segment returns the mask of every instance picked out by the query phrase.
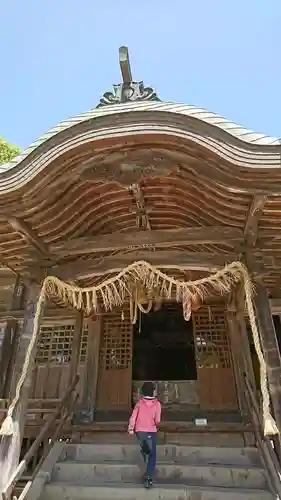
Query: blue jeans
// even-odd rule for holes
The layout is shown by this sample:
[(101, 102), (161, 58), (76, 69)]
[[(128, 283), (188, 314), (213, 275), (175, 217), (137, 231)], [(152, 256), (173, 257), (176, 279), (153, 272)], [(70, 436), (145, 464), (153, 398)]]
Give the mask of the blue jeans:
[(146, 477), (152, 478), (155, 469), (156, 463), (156, 438), (157, 432), (148, 433), (150, 432), (137, 432), (136, 435), (139, 441), (142, 455), (147, 458)]

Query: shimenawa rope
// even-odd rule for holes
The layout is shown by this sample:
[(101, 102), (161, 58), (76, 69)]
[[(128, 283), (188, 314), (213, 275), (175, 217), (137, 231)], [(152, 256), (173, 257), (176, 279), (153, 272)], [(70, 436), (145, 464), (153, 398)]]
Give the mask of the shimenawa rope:
[[(146, 313), (151, 309), (153, 301), (159, 302), (159, 299), (169, 299), (174, 298), (183, 304), (183, 311), (185, 319), (189, 319), (191, 312), (191, 303), (199, 296), (201, 300), (215, 293), (225, 294), (230, 292), (233, 287), (241, 281), (244, 285), (246, 304), (248, 309), (255, 347), (259, 361), (265, 435), (273, 435), (278, 433), (278, 428), (270, 412), (270, 399), (268, 389), (266, 364), (262, 352), (252, 299), (253, 286), (246, 268), (241, 262), (234, 262), (228, 265), (223, 269), (214, 274), (202, 279), (194, 281), (180, 281), (169, 276), (145, 261), (138, 261), (125, 268), (115, 276), (106, 280), (96, 287), (80, 288), (64, 282), (55, 277), (49, 276), (44, 280), (37, 304), (32, 335), (26, 354), (21, 375), (17, 384), (15, 396), (9, 408), (5, 419), (0, 430), (0, 435), (5, 436), (13, 435), (16, 430), (14, 419), (16, 407), (20, 400), (22, 388), (28, 374), (28, 369), (34, 353), (40, 328), (40, 318), (45, 298), (56, 299), (79, 310), (84, 309), (87, 314), (93, 311), (98, 311), (101, 302), (105, 310), (109, 310), (116, 306), (121, 306), (124, 302), (129, 300), (131, 305), (131, 321), (135, 323), (137, 307)], [(148, 307), (144, 309), (144, 303), (140, 291), (147, 296)]]

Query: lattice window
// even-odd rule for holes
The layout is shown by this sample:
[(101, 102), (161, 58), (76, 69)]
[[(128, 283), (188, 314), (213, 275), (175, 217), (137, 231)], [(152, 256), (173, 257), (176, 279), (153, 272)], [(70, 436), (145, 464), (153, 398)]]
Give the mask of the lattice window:
[[(70, 362), (73, 342), (75, 325), (73, 324), (63, 324), (59, 325), (41, 326), (36, 359), (36, 363), (43, 364), (47, 363), (58, 364), (66, 364)], [(82, 338), (80, 352), (80, 362), (81, 364), (85, 363), (86, 359), (88, 339), (88, 325), (85, 323)]]
[(130, 366), (132, 358), (132, 326), (128, 317), (127, 314), (122, 322), (120, 314), (116, 313), (104, 315), (103, 328), (102, 345), (100, 353), (100, 363), (102, 368), (106, 370), (119, 370), (126, 369)]
[(197, 368), (231, 368), (231, 361), (228, 336), (227, 325), (225, 311), (221, 309), (215, 309), (211, 308), (201, 308), (198, 312), (194, 313), (193, 318), (195, 341), (197, 361)]

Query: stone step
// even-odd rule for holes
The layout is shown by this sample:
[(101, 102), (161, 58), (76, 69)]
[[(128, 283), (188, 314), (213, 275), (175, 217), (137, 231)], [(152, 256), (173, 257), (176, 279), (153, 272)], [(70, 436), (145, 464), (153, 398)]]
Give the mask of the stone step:
[[(247, 468), (237, 466), (215, 465), (187, 465), (171, 463), (158, 463), (155, 475), (155, 481), (159, 483), (172, 484), (185, 484), (201, 486), (220, 486), (222, 487), (266, 489), (267, 485), (266, 475), (263, 469), (257, 467)], [(144, 464), (123, 463), (111, 462), (86, 463), (81, 462), (64, 462), (57, 464), (53, 474), (53, 479), (61, 482), (70, 483), (74, 483), (78, 485), (92, 485), (96, 483), (115, 481), (116, 483), (129, 482), (141, 483), (144, 472)]]
[(240, 490), (229, 488), (211, 488), (176, 485), (157, 485), (151, 490), (145, 490), (142, 485), (113, 483), (100, 485), (90, 486), (73, 485), (64, 483), (54, 482), (45, 486), (42, 500), (125, 500), (274, 500), (272, 494), (263, 490)]
[[(162, 461), (166, 460), (171, 462), (175, 461), (187, 464), (206, 464), (210, 465), (221, 464), (227, 464), (243, 466), (255, 466), (261, 464), (257, 448), (242, 448), (203, 446), (167, 445), (157, 445), (157, 460)], [(101, 445), (93, 444), (66, 444), (61, 459), (86, 462), (98, 462), (111, 460), (115, 461), (133, 463), (138, 461), (140, 456), (139, 446), (136, 444), (105, 444)]]
[[(197, 426), (186, 423), (181, 423), (177, 424), (173, 423), (169, 428), (160, 429), (158, 433), (158, 444), (170, 444), (200, 446), (209, 446), (244, 447), (245, 443), (244, 437), (247, 436), (248, 445), (254, 446), (255, 440), (252, 430), (248, 426), (242, 425), (238, 433), (237, 424), (225, 426), (219, 425), (205, 428), (201, 428)], [(89, 433), (83, 433), (83, 443), (95, 444), (129, 444), (134, 442), (134, 438), (126, 434), (128, 424), (122, 424), (122, 428), (113, 430), (117, 425), (109, 427), (101, 424), (97, 430), (89, 430)]]
[[(205, 411), (197, 407), (185, 405), (180, 409), (173, 409), (166, 406), (162, 403), (162, 408), (161, 427), (165, 426), (168, 422), (174, 423), (175, 422), (194, 422), (195, 419), (206, 418), (209, 423), (247, 423), (251, 420), (244, 418), (243, 419), (239, 410), (227, 411)], [(95, 424), (110, 423), (127, 423), (130, 417), (131, 411), (110, 410), (110, 411), (97, 410), (95, 413)]]

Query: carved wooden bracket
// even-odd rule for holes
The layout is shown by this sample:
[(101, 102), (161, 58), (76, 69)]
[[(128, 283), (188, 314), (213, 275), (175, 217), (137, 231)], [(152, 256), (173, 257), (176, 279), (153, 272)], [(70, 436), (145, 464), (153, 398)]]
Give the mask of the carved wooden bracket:
[(148, 215), (146, 210), (144, 197), (141, 188), (139, 184), (137, 183), (138, 184), (133, 184), (130, 186), (130, 190), (133, 195), (136, 205), (136, 224), (137, 228), (148, 230), (151, 230), (151, 227)]

